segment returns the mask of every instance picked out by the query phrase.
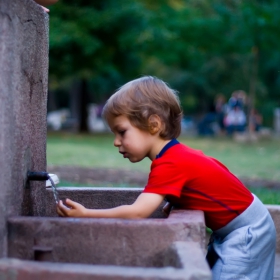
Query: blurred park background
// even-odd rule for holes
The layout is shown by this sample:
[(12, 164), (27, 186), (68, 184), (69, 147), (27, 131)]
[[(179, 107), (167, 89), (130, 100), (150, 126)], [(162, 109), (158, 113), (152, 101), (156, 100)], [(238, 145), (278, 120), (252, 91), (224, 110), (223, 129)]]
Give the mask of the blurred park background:
[[(89, 1), (83, 0), (60, 0), (50, 8), (50, 30), (48, 124), (49, 130), (47, 148), (48, 166), (67, 165), (90, 167), (119, 168), (148, 172), (150, 163), (145, 161), (134, 165), (124, 161), (113, 146), (113, 138), (101, 118), (102, 107), (110, 95), (123, 84), (133, 79), (146, 75), (157, 76), (178, 91), (184, 113), (182, 141), (187, 144), (221, 160), (239, 176), (276, 181), (280, 181), (280, 24), (280, 0), (187, 0), (152, 1), (142, 0), (118, 0)], [(240, 132), (258, 135), (250, 138), (234, 137), (231, 130), (227, 130), (224, 119), (231, 109), (238, 107), (244, 114), (246, 119)], [(233, 105), (232, 100), (240, 97), (239, 101)]]

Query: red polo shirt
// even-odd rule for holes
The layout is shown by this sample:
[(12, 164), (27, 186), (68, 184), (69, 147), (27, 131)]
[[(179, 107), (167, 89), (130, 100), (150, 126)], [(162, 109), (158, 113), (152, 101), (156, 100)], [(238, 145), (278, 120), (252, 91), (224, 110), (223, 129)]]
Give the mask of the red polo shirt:
[(204, 210), (206, 226), (214, 230), (216, 230), (224, 226), (244, 211), (253, 201), (253, 197), (251, 193), (242, 183), (239, 179), (235, 176), (221, 163), (217, 160), (204, 154), (200, 151), (193, 149), (178, 142), (174, 138), (162, 151), (159, 157), (152, 161), (148, 182), (143, 192), (150, 193), (164, 194), (169, 202), (171, 202), (176, 208), (198, 210)]

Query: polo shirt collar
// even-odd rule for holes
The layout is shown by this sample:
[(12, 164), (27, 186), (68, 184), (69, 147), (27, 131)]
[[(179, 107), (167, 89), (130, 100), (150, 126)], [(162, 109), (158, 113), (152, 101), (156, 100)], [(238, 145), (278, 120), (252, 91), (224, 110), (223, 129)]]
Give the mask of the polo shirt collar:
[(168, 149), (175, 145), (180, 143), (177, 139), (173, 138), (172, 140), (165, 145), (158, 155), (156, 155), (156, 159), (160, 158)]

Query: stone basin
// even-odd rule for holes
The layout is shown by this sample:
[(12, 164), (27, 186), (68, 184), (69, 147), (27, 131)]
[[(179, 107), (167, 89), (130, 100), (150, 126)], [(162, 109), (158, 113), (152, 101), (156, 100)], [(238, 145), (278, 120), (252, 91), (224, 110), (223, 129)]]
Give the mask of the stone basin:
[[(132, 220), (119, 219), (61, 218), (56, 215), (53, 196), (51, 190), (47, 189), (46, 194), (47, 205), (45, 213), (47, 217), (35, 217), (27, 216), (9, 217), (8, 222), (8, 258), (0, 259), (0, 272), (11, 273), (16, 271), (19, 279), (29, 279), (20, 277), (20, 275), (29, 275), (30, 279), (36, 279), (41, 274), (50, 276), (52, 272), (57, 277), (74, 277), (68, 279), (88, 279), (94, 276), (98, 279), (142, 279), (211, 279), (211, 273), (205, 260), (205, 227), (203, 211), (173, 210), (167, 218), (163, 215), (160, 207), (150, 219)], [(87, 188), (59, 188), (59, 194), (62, 199), (68, 197), (81, 203), (87, 207), (98, 208), (105, 208), (117, 206), (123, 204), (131, 204), (140, 193), (142, 189)]]
[[(199, 224), (188, 224), (188, 215), (200, 218), (200, 213), (190, 213), (186, 210), (181, 213), (173, 213), (169, 219), (154, 219), (134, 221), (133, 220), (109, 219), (88, 219), (66, 218), (15, 217), (8, 220), (8, 256), (12, 258), (16, 258), (28, 260), (34, 260), (34, 253), (42, 248), (42, 256), (46, 250), (46, 255), (50, 256), (46, 259), (55, 262), (82, 263), (92, 264), (154, 267), (158, 267), (169, 266), (178, 267), (178, 261), (171, 245), (177, 241), (187, 241), (197, 243), (202, 250), (201, 244), (202, 242), (200, 233), (201, 229)], [(176, 218), (183, 215), (187, 218), (182, 222)]]
[[(112, 188), (78, 187), (58, 187), (59, 198), (63, 200), (69, 198), (84, 205), (84, 206), (88, 208), (101, 209), (111, 208), (126, 204), (128, 205), (133, 203), (143, 190), (142, 188)], [(44, 216), (51, 217), (58, 217), (55, 209), (55, 203), (53, 195), (51, 188), (47, 188), (45, 194), (45, 212)], [(162, 211), (163, 203), (151, 216), (151, 218), (167, 218)]]

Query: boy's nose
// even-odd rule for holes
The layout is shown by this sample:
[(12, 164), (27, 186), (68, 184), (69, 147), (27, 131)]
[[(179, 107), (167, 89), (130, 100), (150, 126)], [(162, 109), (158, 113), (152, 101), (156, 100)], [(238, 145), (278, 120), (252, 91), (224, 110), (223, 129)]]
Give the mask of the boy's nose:
[(114, 145), (115, 147), (119, 147), (120, 145), (120, 140), (116, 137), (114, 140)]

